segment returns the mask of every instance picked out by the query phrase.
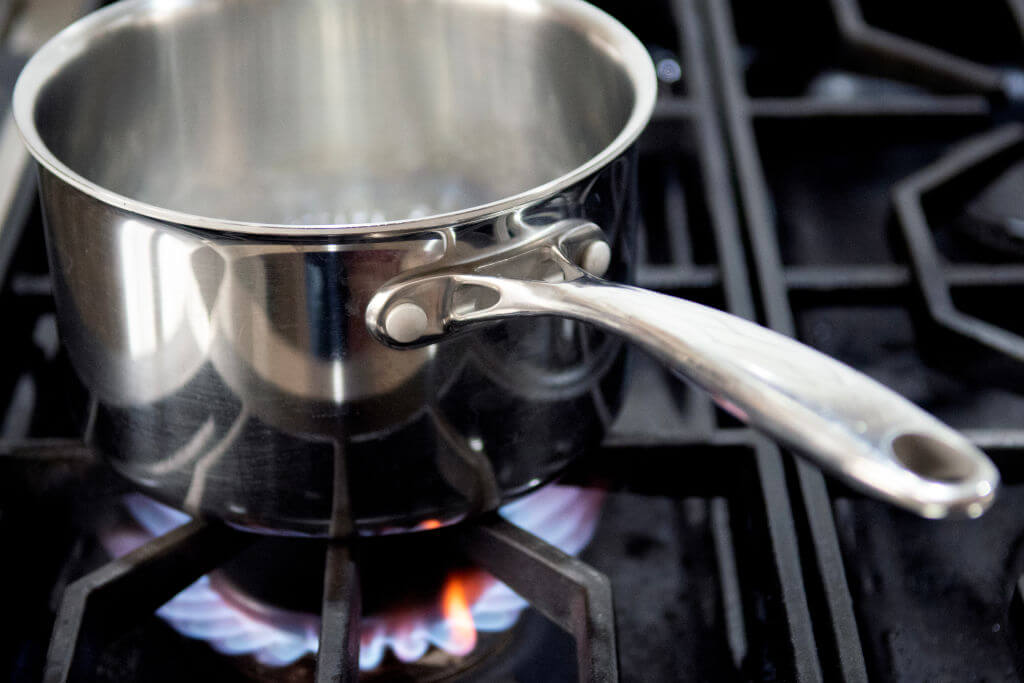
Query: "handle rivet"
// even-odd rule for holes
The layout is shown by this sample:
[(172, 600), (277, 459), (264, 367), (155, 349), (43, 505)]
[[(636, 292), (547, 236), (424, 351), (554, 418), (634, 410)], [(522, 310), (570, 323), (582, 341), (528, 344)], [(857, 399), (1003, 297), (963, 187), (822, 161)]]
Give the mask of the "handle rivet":
[(420, 338), (426, 330), (428, 322), (427, 313), (419, 306), (410, 302), (405, 302), (392, 307), (385, 317), (384, 324), (384, 329), (389, 338), (399, 343), (411, 343)]
[(611, 249), (607, 242), (600, 240), (593, 240), (583, 246), (580, 251), (577, 263), (581, 268), (590, 274), (599, 277), (603, 276), (607, 271), (610, 265), (611, 259)]

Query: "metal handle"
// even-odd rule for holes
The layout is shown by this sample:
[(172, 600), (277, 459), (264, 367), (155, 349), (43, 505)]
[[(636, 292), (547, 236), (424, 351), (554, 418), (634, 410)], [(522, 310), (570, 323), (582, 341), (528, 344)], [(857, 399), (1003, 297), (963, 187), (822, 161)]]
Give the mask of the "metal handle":
[[(461, 272), (443, 272), (389, 285), (378, 292), (367, 310), (368, 325), (376, 337), (394, 346), (427, 344), (470, 324), (514, 316), (556, 315), (590, 323), (625, 336), (713, 395), (718, 403), (741, 420), (768, 433), (864, 491), (930, 518), (958, 515), (977, 517), (992, 503), (1000, 475), (989, 459), (963, 436), (876, 381), (792, 339), (735, 316), (685, 300), (600, 280), (577, 268), (560, 244), (533, 261), (558, 265), (546, 278), (525, 279), (484, 274), (486, 267), (461, 268)], [(576, 248), (577, 261), (587, 247)]]

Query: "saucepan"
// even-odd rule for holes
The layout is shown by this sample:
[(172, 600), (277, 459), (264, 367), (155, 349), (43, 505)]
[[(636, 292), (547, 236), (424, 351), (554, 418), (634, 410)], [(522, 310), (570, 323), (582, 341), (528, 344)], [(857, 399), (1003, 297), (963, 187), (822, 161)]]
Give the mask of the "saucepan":
[(993, 500), (998, 471), (968, 440), (880, 384), (784, 336), (709, 307), (628, 286), (636, 268), (637, 140), (651, 116), (656, 94), (655, 72), (642, 44), (611, 16), (576, 0), (125, 0), (88, 16), (54, 38), (27, 64), (14, 92), (14, 115), (37, 166), (61, 336), (73, 367), (92, 398), (87, 440), (123, 475), (147, 493), (191, 513), (270, 533), (330, 535), (400, 531), (456, 522), (552, 481), (574, 459), (597, 447), (619, 408), (626, 367), (625, 342), (638, 345), (705, 390), (725, 409), (865, 492), (929, 517), (981, 514)]

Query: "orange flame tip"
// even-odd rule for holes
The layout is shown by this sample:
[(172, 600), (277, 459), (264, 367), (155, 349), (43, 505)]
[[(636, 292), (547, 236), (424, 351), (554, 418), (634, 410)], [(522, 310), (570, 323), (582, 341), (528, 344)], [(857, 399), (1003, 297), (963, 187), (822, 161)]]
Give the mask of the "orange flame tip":
[(442, 596), (442, 611), (450, 630), (451, 640), (447, 649), (454, 654), (465, 655), (472, 651), (476, 644), (477, 634), (467, 595), (467, 581), (456, 573), (448, 578)]

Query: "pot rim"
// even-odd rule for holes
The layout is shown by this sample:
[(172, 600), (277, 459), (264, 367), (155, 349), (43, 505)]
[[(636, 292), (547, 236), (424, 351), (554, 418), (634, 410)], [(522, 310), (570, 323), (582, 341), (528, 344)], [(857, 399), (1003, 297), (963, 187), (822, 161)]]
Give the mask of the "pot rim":
[(636, 36), (612, 16), (582, 0), (530, 0), (561, 20), (588, 33), (596, 42), (610, 44), (612, 57), (622, 65), (633, 87), (634, 103), (629, 118), (617, 136), (602, 150), (583, 164), (557, 178), (509, 197), (461, 210), (417, 218), (374, 223), (301, 225), (242, 221), (204, 216), (163, 208), (119, 194), (87, 179), (64, 164), (44, 143), (35, 125), (35, 107), (41, 91), (66, 66), (84, 52), (97, 37), (108, 31), (150, 16), (152, 12), (165, 13), (198, 5), (206, 0), (123, 0), (78, 20), (49, 40), (29, 61), (18, 78), (13, 95), (12, 108), (17, 126), (31, 154), (43, 168), (80, 191), (118, 209), (169, 223), (223, 232), (273, 236), (320, 236), (391, 235), (457, 225), (490, 218), (550, 197), (599, 171), (624, 152), (638, 138), (651, 118), (657, 94), (656, 72), (647, 50)]

